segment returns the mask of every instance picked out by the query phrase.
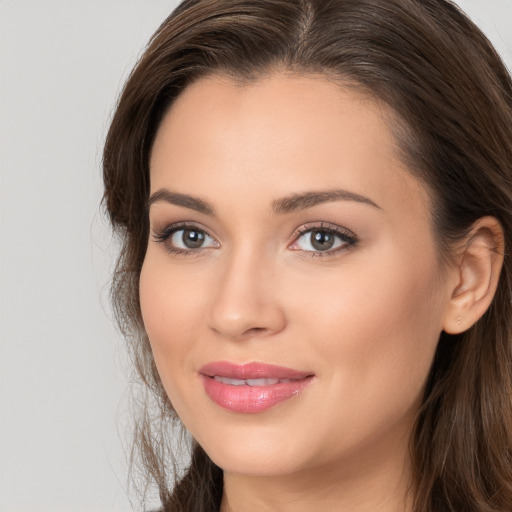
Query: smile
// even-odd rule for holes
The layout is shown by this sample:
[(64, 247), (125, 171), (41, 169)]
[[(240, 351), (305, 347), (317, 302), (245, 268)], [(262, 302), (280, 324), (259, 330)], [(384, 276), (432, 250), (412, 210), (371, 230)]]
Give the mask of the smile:
[(309, 372), (301, 372), (288, 368), (260, 363), (250, 363), (242, 365), (226, 362), (217, 362), (205, 365), (199, 370), (207, 396), (215, 403), (225, 409), (239, 413), (255, 413), (262, 412), (274, 406), (299, 394), (313, 379), (314, 375)]
[[(260, 387), (274, 385), (280, 383), (288, 383), (292, 381), (292, 379), (285, 379), (269, 378), (247, 379), (235, 379), (215, 375), (217, 376), (212, 377), (217, 381), (226, 384), (234, 386), (241, 386), (246, 385), (256, 387)], [(294, 380), (300, 380), (298, 379), (293, 379)]]

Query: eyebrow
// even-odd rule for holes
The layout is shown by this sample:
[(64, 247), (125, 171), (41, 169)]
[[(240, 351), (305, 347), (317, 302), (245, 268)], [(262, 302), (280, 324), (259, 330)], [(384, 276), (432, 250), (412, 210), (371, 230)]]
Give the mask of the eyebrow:
[[(323, 191), (314, 191), (299, 193), (283, 198), (277, 200), (273, 202), (273, 212), (280, 215), (310, 208), (323, 203), (337, 201), (353, 201), (369, 205), (380, 210), (381, 209), (375, 202), (368, 198), (359, 194), (342, 189), (334, 189)], [(147, 203), (147, 209), (156, 202), (163, 201), (175, 205), (191, 209), (207, 215), (215, 215), (213, 207), (208, 203), (200, 198), (184, 194), (173, 192), (163, 187), (151, 195)]]
[(195, 210), (206, 215), (213, 215), (214, 213), (213, 207), (211, 206), (205, 201), (199, 198), (184, 194), (173, 192), (164, 188), (157, 191), (151, 195), (147, 203), (147, 208), (149, 209), (151, 205), (157, 202), (162, 201), (179, 206)]
[(352, 201), (367, 204), (378, 209), (382, 209), (374, 202), (365, 196), (342, 189), (334, 189), (323, 191), (314, 191), (296, 194), (274, 201), (273, 206), (273, 211), (278, 214), (286, 214), (294, 211), (306, 209), (323, 203), (335, 201)]

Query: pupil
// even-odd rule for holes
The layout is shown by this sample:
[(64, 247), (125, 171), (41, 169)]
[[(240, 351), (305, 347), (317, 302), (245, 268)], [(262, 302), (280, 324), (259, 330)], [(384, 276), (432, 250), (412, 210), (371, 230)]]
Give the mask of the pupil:
[(314, 231), (311, 235), (311, 243), (314, 248), (318, 250), (323, 251), (330, 249), (334, 243), (334, 236), (330, 233), (323, 231)]
[(203, 244), (204, 240), (204, 233), (198, 231), (192, 230), (184, 230), (182, 238), (184, 245), (188, 248), (192, 249), (199, 248)]

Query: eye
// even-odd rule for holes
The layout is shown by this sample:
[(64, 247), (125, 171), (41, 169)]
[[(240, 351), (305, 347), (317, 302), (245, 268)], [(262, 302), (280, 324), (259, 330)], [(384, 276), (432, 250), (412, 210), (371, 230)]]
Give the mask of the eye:
[(356, 236), (351, 232), (343, 228), (330, 225), (329, 226), (321, 225), (323, 226), (304, 227), (299, 230), (294, 242), (289, 248), (293, 250), (299, 250), (320, 255), (319, 253), (331, 254), (343, 249), (347, 249), (355, 245), (358, 241)]
[(164, 243), (169, 251), (175, 253), (196, 252), (202, 249), (219, 246), (218, 242), (209, 235), (203, 230), (195, 226), (169, 226), (161, 232), (154, 234), (155, 241)]
[(214, 240), (205, 233), (205, 232), (198, 229), (178, 229), (172, 233), (169, 239), (170, 242), (174, 247), (182, 249), (196, 249), (204, 247), (214, 246)]

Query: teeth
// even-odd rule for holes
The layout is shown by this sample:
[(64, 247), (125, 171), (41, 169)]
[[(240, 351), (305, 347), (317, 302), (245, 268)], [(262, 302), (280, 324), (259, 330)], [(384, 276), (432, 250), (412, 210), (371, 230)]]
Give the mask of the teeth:
[(214, 375), (214, 379), (225, 384), (227, 384), (237, 386), (241, 386), (246, 384), (246, 381), (241, 379), (234, 379), (225, 377), (215, 376)]
[(247, 379), (246, 383), (250, 386), (260, 386), (273, 385), (278, 383), (280, 379), (275, 379), (270, 378), (266, 379), (265, 378), (262, 378), (258, 379)]
[(274, 385), (280, 383), (289, 383), (292, 379), (263, 378), (253, 379), (248, 379), (244, 380), (242, 379), (237, 379), (219, 376), (213, 376), (214, 380), (226, 384), (235, 386), (239, 386), (246, 385), (254, 387), (260, 387)]

